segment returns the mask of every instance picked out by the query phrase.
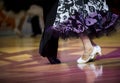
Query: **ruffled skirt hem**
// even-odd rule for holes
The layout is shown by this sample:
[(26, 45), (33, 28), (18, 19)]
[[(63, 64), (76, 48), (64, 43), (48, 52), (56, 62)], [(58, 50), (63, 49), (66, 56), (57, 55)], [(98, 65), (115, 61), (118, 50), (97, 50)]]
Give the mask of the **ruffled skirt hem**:
[(72, 37), (79, 37), (81, 33), (86, 33), (89, 37), (93, 38), (94, 37), (99, 37), (103, 35), (104, 34), (108, 35), (111, 31), (115, 31), (115, 23), (116, 25), (118, 18), (119, 20), (119, 16), (110, 12), (104, 13), (105, 12), (101, 12), (97, 13), (94, 13), (90, 15), (85, 18), (78, 13), (75, 13), (75, 15), (71, 16), (68, 20), (64, 22), (59, 24), (60, 25), (54, 26), (50, 26), (48, 29), (48, 33), (50, 30), (54, 30), (52, 31), (56, 33), (56, 35), (57, 35), (64, 39)]

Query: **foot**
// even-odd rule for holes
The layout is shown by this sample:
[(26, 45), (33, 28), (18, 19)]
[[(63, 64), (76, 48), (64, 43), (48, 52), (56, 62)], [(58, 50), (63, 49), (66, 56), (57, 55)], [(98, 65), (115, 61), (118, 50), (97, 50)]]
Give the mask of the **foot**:
[(85, 51), (84, 55), (77, 60), (77, 63), (86, 63), (90, 61), (91, 60), (91, 56), (92, 58), (96, 53), (96, 48), (94, 46), (93, 48), (89, 48), (91, 49)]
[(47, 57), (47, 58), (51, 64), (60, 64), (62, 62), (60, 60), (54, 57)]
[(93, 48), (93, 47), (87, 50), (85, 50), (85, 51), (82, 57), (80, 57), (84, 60), (87, 60), (90, 56), (91, 52), (92, 54)]

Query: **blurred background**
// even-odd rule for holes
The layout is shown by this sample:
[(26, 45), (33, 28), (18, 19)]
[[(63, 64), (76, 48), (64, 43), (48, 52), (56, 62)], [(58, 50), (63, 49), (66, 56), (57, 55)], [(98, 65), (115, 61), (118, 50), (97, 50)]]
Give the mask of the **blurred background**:
[[(20, 37), (23, 37), (23, 35), (28, 35), (35, 36), (39, 34), (43, 34), (42, 33), (44, 26), (46, 17), (51, 8), (56, 0), (0, 0), (0, 36), (16, 35)], [(36, 23), (38, 24), (35, 24), (39, 26), (37, 26), (33, 25)], [(39, 28), (34, 28), (32, 27), (37, 27)]]

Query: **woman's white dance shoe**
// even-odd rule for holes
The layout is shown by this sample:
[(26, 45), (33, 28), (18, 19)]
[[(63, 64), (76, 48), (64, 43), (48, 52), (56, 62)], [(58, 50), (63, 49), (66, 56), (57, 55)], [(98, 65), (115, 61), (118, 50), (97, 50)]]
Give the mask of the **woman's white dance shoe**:
[(93, 49), (93, 50), (88, 59), (84, 60), (80, 57), (77, 61), (77, 63), (86, 63), (90, 61), (90, 60), (94, 60), (95, 59), (97, 55), (101, 55), (101, 47), (97, 45), (98, 46), (94, 46)]

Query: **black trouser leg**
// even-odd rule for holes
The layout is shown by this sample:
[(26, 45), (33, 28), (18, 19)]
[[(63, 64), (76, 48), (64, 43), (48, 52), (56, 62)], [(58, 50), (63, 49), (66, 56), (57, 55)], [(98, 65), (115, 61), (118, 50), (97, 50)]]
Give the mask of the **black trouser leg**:
[(47, 58), (51, 64), (56, 64), (61, 63), (59, 59), (57, 59), (58, 43), (59, 38), (57, 35), (56, 37), (53, 35), (56, 35), (52, 33), (50, 34), (49, 34), (45, 31), (44, 31), (40, 42), (40, 46), (39, 49), (40, 47), (39, 51), (41, 55), (41, 56), (46, 57), (47, 57)]
[[(55, 35), (57, 34), (55, 33), (50, 30), (51, 31), (48, 30), (50, 26), (52, 26), (54, 22), (57, 10), (57, 5), (59, 0), (57, 0), (53, 6), (54, 7), (50, 8), (51, 10), (52, 11), (48, 12), (48, 10), (45, 11), (49, 13), (47, 13), (46, 12), (47, 17), (45, 23), (45, 27), (41, 40), (41, 41), (40, 45), (41, 43), (40, 48), (40, 53), (43, 57), (47, 57), (47, 58), (51, 64), (57, 64), (61, 63), (59, 59), (57, 59), (58, 44), (59, 37)], [(49, 10), (49, 7), (45, 7), (48, 8)], [(43, 13), (45, 14), (45, 12)]]
[(57, 55), (58, 47), (58, 38), (56, 38), (52, 36), (48, 43), (48, 49), (47, 47), (48, 50), (46, 56), (47, 54), (46, 58), (47, 57), (51, 64), (57, 64), (61, 63), (59, 59), (57, 59)]

